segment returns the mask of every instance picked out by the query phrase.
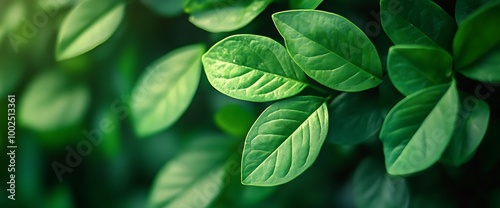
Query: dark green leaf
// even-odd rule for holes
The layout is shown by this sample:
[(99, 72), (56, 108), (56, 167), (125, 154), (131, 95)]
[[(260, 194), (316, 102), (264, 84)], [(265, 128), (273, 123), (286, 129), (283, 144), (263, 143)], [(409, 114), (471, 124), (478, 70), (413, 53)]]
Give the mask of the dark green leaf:
[(125, 5), (121, 0), (108, 0), (104, 1), (98, 0), (87, 0), (78, 4), (67, 16), (62, 23), (58, 36), (56, 50), (56, 59), (59, 60), (69, 59), (82, 54), (91, 50), (106, 41), (115, 31), (118, 27), (124, 15)]
[(455, 11), (456, 22), (459, 24), (471, 13), (483, 5), (489, 2), (498, 1), (496, 0), (457, 0), (456, 4)]
[(405, 175), (421, 171), (429, 167), (438, 161), (451, 139), (454, 129), (454, 125), (457, 119), (458, 109), (458, 95), (455, 82), (453, 81), (451, 86), (447, 84), (430, 87), (417, 92), (407, 97), (401, 101), (390, 111), (385, 120), (380, 135), (384, 148), (385, 162), (388, 173), (392, 175)]
[(175, 16), (181, 14), (183, 11), (183, 4), (184, 0), (141, 0), (141, 2), (151, 9), (153, 11), (158, 14), (165, 16)]
[(256, 118), (256, 117), (253, 113), (239, 105), (226, 105), (217, 111), (214, 118), (216, 125), (225, 132), (231, 135), (235, 136), (244, 137), (252, 125)]
[(142, 137), (148, 136), (168, 127), (177, 121), (187, 108), (195, 94), (200, 78), (201, 68), (200, 59), (205, 50), (205, 45), (197, 44), (180, 48), (173, 51), (160, 58), (150, 65), (139, 80), (133, 91), (133, 100), (131, 104), (133, 120), (136, 133)]
[(290, 3), (290, 7), (293, 9), (314, 9), (320, 4), (324, 1), (322, 0), (291, 0)]
[(292, 96), (298, 93), (307, 86), (305, 75), (289, 56), (284, 47), (275, 41), (266, 37), (254, 35), (235, 35), (222, 40), (216, 44), (203, 56), (202, 60), (207, 77), (212, 86), (221, 92), (231, 97), (249, 101), (262, 102), (276, 100)]
[(300, 96), (281, 101), (274, 104), (269, 107), (261, 114), (248, 133), (245, 143), (242, 159), (242, 183), (246, 185), (265, 186), (270, 186), (279, 185), (291, 181), (312, 165), (316, 158), (326, 137), (328, 129), (328, 113), (325, 101), (323, 98), (311, 96)]
[(380, 0), (381, 16), (381, 20), (384, 31), (385, 31), (394, 44), (416, 44), (437, 47), (441, 47), (447, 50), (451, 50), (453, 36), (456, 30), (456, 23), (443, 9), (430, 0), (407, 0), (403, 1), (385, 0)]
[(387, 62), (387, 70), (392, 82), (401, 93), (407, 96), (422, 89), (432, 86), (451, 82), (452, 66), (452, 57), (445, 51), (438, 48), (413, 45), (399, 45), (390, 47)]
[(376, 86), (381, 83), (382, 73), (382, 67), (379, 57), (375, 48), (368, 38), (361, 30), (348, 20), (338, 15), (322, 11), (306, 10), (296, 10), (276, 13), (272, 16), (274, 23), (285, 40), (287, 49), (292, 57), (305, 73), (320, 83), (333, 89), (352, 92), (365, 90)]

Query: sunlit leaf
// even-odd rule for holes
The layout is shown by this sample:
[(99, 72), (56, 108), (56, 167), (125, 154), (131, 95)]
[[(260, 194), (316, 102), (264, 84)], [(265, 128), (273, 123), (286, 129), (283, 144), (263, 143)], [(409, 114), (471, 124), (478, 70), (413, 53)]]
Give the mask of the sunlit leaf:
[(195, 93), (199, 82), (201, 70), (200, 59), (205, 50), (205, 46), (200, 44), (183, 47), (175, 50), (160, 58), (150, 65), (143, 74), (139, 80), (133, 91), (134, 98), (131, 104), (134, 127), (137, 134), (142, 137), (148, 136), (168, 127), (178, 120), (190, 104)]
[(343, 91), (360, 91), (375, 87), (381, 82), (382, 74), (382, 67), (379, 57), (375, 48), (363, 31), (348, 20), (338, 15), (322, 11), (306, 10), (293, 10), (273, 14), (272, 18), (278, 30), (285, 40), (287, 49), (292, 57), (305, 73), (320, 83), (333, 89)]
[(266, 37), (254, 35), (235, 35), (227, 38), (217, 43), (204, 55), (202, 59), (206, 74), (209, 81), (214, 88), (227, 95), (234, 98), (250, 101), (261, 102), (276, 100), (292, 96), (298, 93), (307, 86), (305, 75), (289, 56), (284, 47), (275, 41)]
[(299, 96), (275, 103), (266, 109), (255, 122), (247, 136), (243, 152), (242, 161), (242, 183), (246, 185), (265, 186), (272, 186), (282, 184), (290, 181), (298, 176), (312, 165), (316, 158), (326, 137), (328, 129), (328, 113), (325, 101), (323, 98), (311, 96)]

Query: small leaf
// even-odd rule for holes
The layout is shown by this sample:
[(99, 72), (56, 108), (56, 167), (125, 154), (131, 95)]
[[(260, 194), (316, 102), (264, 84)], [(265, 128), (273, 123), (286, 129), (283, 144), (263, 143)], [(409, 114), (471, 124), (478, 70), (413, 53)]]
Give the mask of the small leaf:
[(148, 67), (139, 80), (133, 91), (133, 101), (131, 104), (132, 114), (136, 133), (141, 137), (146, 137), (168, 127), (177, 121), (187, 108), (194, 96), (199, 82), (201, 70), (200, 58), (205, 50), (204, 45), (197, 44), (183, 47), (175, 50), (160, 58)]
[(226, 105), (217, 111), (214, 117), (215, 123), (220, 129), (229, 134), (234, 136), (243, 137), (245, 136), (252, 125), (256, 118), (257, 117), (248, 110), (239, 105)]
[(368, 158), (363, 160), (354, 173), (353, 184), (354, 201), (357, 207), (368, 208), (378, 208), (382, 207), (387, 208), (404, 208), (409, 206), (410, 198), (409, 189), (405, 179), (400, 177), (390, 176), (385, 172), (383, 164), (379, 164), (378, 161), (372, 158)]
[(441, 159), (443, 162), (448, 163), (454, 166), (459, 166), (469, 160), (474, 154), (484, 137), (488, 126), (490, 114), (490, 109), (487, 103), (472, 96), (464, 93), (460, 93), (461, 103), (457, 121), (452, 139)]
[(243, 152), (242, 161), (242, 183), (246, 185), (263, 186), (273, 186), (282, 184), (291, 181), (312, 165), (316, 158), (326, 137), (328, 128), (328, 113), (324, 98), (309, 96), (301, 96), (292, 98), (275, 103), (266, 109), (255, 122), (247, 136)]
[(208, 207), (211, 203), (219, 194), (222, 189), (227, 185), (224, 179), (226, 172), (225, 167), (225, 163), (236, 148), (238, 140), (213, 135), (201, 137), (190, 142), (176, 157), (171, 160), (160, 170), (155, 179), (147, 207), (154, 208), (160, 208), (170, 207), (174, 208), (181, 207)]
[(213, 33), (234, 31), (243, 27), (249, 23), (263, 11), (272, 0), (256, 0), (252, 1), (248, 0), (240, 0), (236, 1), (232, 0), (187, 0), (184, 6), (186, 13), (190, 14), (189, 21), (198, 27)]
[(452, 57), (444, 50), (437, 48), (414, 45), (398, 45), (390, 48), (388, 53), (387, 66), (388, 73), (395, 87), (403, 94), (407, 96), (422, 89), (432, 86), (451, 82), (452, 66)]
[(363, 91), (365, 92), (347, 93), (343, 93), (335, 98), (329, 106), (330, 116), (330, 126), (328, 138), (331, 142), (339, 144), (356, 144), (372, 138), (378, 137), (379, 131), (382, 125), (383, 120), (378, 103), (377, 97), (373, 95), (373, 91)]
[(90, 97), (90, 90), (85, 84), (74, 80), (61, 72), (56, 70), (52, 70), (43, 74), (37, 76), (28, 86), (20, 99), (19, 108), (19, 120), (22, 125), (40, 132), (46, 132), (53, 131), (69, 127), (76, 124), (82, 120), (89, 105)]
[(360, 91), (375, 87), (381, 82), (382, 74), (382, 67), (379, 57), (375, 48), (368, 38), (361, 30), (348, 20), (338, 15), (321, 11), (307, 10), (293, 10), (273, 14), (272, 18), (278, 30), (285, 40), (287, 49), (295, 62), (303, 69), (305, 73), (315, 80), (324, 85), (336, 90), (353, 92)]
[(207, 77), (212, 86), (219, 91), (231, 97), (248, 101), (261, 102), (271, 101), (286, 98), (295, 95), (307, 86), (305, 75), (289, 56), (284, 47), (275, 41), (266, 37), (254, 35), (235, 35), (222, 40), (213, 46), (202, 58), (203, 63)]
[(386, 167), (389, 174), (394, 175), (405, 175), (421, 171), (429, 167), (438, 161), (451, 139), (454, 129), (454, 124), (457, 120), (458, 108), (458, 95), (455, 82), (454, 80), (451, 86), (447, 84), (430, 87), (417, 92), (407, 97), (401, 101), (390, 111), (385, 120), (380, 134), (380, 138), (383, 142)]
[(380, 0), (381, 15), (381, 22), (384, 30), (387, 34), (394, 44), (416, 44), (437, 47), (441, 47), (446, 50), (451, 50), (452, 40), (454, 34), (456, 30), (456, 23), (442, 8), (430, 0), (397, 1), (389, 0)]
[(157, 14), (169, 17), (170, 16), (175, 16), (183, 13), (183, 4), (184, 0), (141, 0), (141, 2)]
[(315, 9), (324, 1), (322, 0), (291, 0), (290, 3), (290, 7), (293, 9)]
[(63, 21), (60, 29), (58, 35), (56, 50), (56, 59), (59, 61), (75, 57), (91, 50), (106, 41), (115, 31), (118, 27), (124, 15), (125, 5), (121, 0), (108, 0), (104, 1), (98, 0), (86, 0), (74, 7), (74, 8)]
[(455, 15), (457, 23), (459, 24), (465, 19), (469, 16), (468, 15), (483, 5), (489, 2), (497, 1), (499, 0), (457, 0), (455, 10)]

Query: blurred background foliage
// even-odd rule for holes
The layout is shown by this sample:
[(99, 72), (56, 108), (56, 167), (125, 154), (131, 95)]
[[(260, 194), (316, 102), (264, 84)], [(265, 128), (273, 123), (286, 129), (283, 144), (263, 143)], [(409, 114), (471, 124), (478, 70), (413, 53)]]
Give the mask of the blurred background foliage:
[[(82, 55), (58, 62), (55, 55), (58, 31), (66, 15), (80, 1), (76, 0), (1, 0), (0, 8), (0, 116), (6, 118), (7, 94), (16, 94), (17, 125), (16, 138), (16, 202), (8, 200), (5, 191), (0, 199), (1, 207), (146, 207), (157, 175), (164, 165), (174, 164), (178, 155), (194, 141), (218, 138), (236, 139), (240, 143), (229, 158), (239, 162), (243, 138), (257, 116), (269, 104), (243, 102), (224, 96), (212, 88), (203, 73), (195, 95), (187, 110), (173, 126), (141, 139), (134, 131), (127, 103), (136, 84), (148, 65), (173, 50), (184, 46), (201, 43), (207, 47), (232, 34), (247, 33), (265, 35), (283, 43), (271, 20), (271, 14), (290, 8), (288, 1), (278, 0), (273, 2), (249, 24), (235, 31), (212, 33), (191, 24), (189, 15), (182, 11), (183, 0), (129, 0), (124, 17), (115, 33), (103, 44)], [(500, 97), (496, 91), (487, 101), (493, 106), (490, 127), (484, 140), (473, 159), (458, 169), (437, 164), (425, 172), (405, 179), (389, 177), (384, 171), (382, 146), (378, 138), (377, 124), (382, 120), (366, 114), (359, 122), (375, 123), (374, 133), (355, 136), (371, 138), (361, 144), (354, 146), (326, 143), (314, 165), (294, 181), (277, 187), (253, 187), (241, 185), (239, 171), (229, 175), (219, 197), (211, 203), (211, 207), (378, 207), (382, 206), (404, 207), (500, 207), (499, 128), (498, 107)], [(317, 8), (345, 16), (367, 33), (375, 45), (384, 64), (391, 42), (383, 32), (378, 19), (378, 0), (325, 0)], [(90, 154), (81, 157), (81, 162), (63, 175), (60, 182), (53, 168), (54, 161), (65, 165), (69, 153), (83, 147)], [(391, 106), (391, 98), (372, 99), (368, 96), (342, 95), (333, 102), (380, 102), (382, 106)], [(390, 108), (384, 107), (373, 110), (354, 105), (340, 106), (352, 112), (387, 112)], [(453, 17), (455, 1), (438, 0), (437, 3)], [(82, 141), (88, 141), (87, 135), (103, 138), (101, 144), (82, 147)], [(479, 83), (465, 79), (464, 90), (472, 92)], [(46, 24), (33, 24), (40, 11), (48, 16)], [(332, 135), (345, 136), (356, 130), (342, 129)], [(378, 90), (393, 90), (387, 78)], [(1, 180), (7, 182), (7, 170), (1, 170)], [(8, 159), (1, 159), (0, 167), (7, 167)], [(7, 126), (6, 119), (1, 119), (0, 126)], [(6, 184), (1, 182), (0, 189), (6, 191)], [(6, 128), (0, 128), (0, 134), (6, 135)], [(6, 139), (1, 139), (0, 146), (6, 146)], [(187, 165), (195, 170), (200, 164)], [(358, 120), (348, 124), (355, 126)], [(340, 118), (332, 122), (343, 122)], [(301, 5), (299, 0), (292, 4)], [(367, 95), (377, 93), (363, 92)]]

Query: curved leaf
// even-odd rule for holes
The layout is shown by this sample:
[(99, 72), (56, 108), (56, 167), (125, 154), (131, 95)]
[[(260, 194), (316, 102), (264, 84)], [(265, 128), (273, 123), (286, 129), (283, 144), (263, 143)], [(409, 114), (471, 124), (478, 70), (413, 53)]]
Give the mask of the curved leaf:
[(321, 11), (307, 10), (293, 10), (273, 14), (272, 18), (278, 30), (285, 40), (287, 49), (295, 62), (312, 78), (322, 84), (336, 90), (345, 91), (360, 91), (375, 87), (381, 82), (382, 74), (382, 67), (379, 57), (375, 48), (368, 38), (361, 30), (348, 20), (338, 15)]
[(175, 50), (160, 58), (150, 65), (139, 80), (133, 91), (133, 100), (131, 104), (132, 114), (136, 133), (142, 137), (148, 136), (168, 127), (178, 120), (190, 104), (195, 93), (199, 82), (201, 70), (200, 58), (205, 50), (205, 46), (200, 44), (183, 47)]
[(392, 175), (404, 175), (422, 171), (438, 161), (451, 139), (454, 129), (454, 124), (457, 120), (458, 108), (458, 95), (455, 82), (453, 81), (451, 86), (447, 84), (435, 86), (424, 89), (409, 96), (401, 101), (390, 111), (385, 120), (380, 134), (380, 138), (383, 143), (384, 148), (385, 162), (388, 173)]
[(60, 29), (58, 35), (56, 50), (56, 59), (60, 61), (66, 59), (75, 57), (91, 50), (106, 41), (115, 31), (118, 27), (123, 17), (125, 5), (121, 0), (108, 0), (104, 1), (98, 0), (86, 0), (76, 6), (63, 21)]
[(148, 203), (148, 207), (153, 208), (163, 208), (170, 207), (174, 208), (181, 207), (208, 207), (211, 203), (219, 194), (222, 189), (226, 186), (228, 181), (224, 180), (226, 176), (225, 164), (237, 146), (238, 140), (226, 138), (218, 136), (205, 136), (192, 141), (174, 158), (170, 161), (160, 170), (155, 179)]
[(229, 32), (244, 27), (249, 23), (263, 11), (272, 0), (236, 0), (238, 1), (230, 0), (189, 0), (184, 4), (184, 9), (190, 16), (188, 20), (198, 27), (210, 32), (216, 33), (221, 32)]
[(442, 8), (430, 0), (397, 1), (389, 0), (380, 0), (381, 16), (381, 22), (384, 30), (387, 34), (394, 44), (416, 44), (437, 47), (441, 47), (449, 51), (451, 50), (453, 36), (456, 30), (456, 23)]
[(212, 86), (222, 93), (234, 98), (250, 101), (261, 102), (276, 100), (292, 96), (298, 93), (307, 86), (305, 75), (289, 56), (284, 47), (275, 41), (266, 37), (254, 35), (235, 35), (222, 40), (216, 44), (203, 56), (202, 60), (207, 77)]
[(468, 161), (474, 154), (476, 150), (481, 143), (485, 135), (489, 124), (490, 110), (489, 106), (485, 101), (477, 99), (473, 96), (464, 93), (460, 93), (461, 103), (457, 121), (452, 139), (441, 159), (444, 162), (456, 166), (458, 166)]
[(293, 9), (314, 9), (320, 5), (323, 1), (324, 0), (290, 0), (290, 7)]
[(444, 50), (437, 48), (413, 45), (398, 45), (390, 48), (388, 53), (387, 66), (388, 73), (395, 87), (403, 94), (407, 96), (422, 89), (432, 86), (451, 82), (452, 66), (452, 57)]
[(363, 160), (354, 173), (353, 184), (354, 201), (357, 207), (366, 208), (378, 208), (382, 207), (387, 208), (404, 208), (409, 206), (410, 198), (409, 188), (408, 187), (405, 178), (390, 176), (385, 172), (383, 164), (379, 164), (379, 162), (372, 158), (368, 158)]
[(282, 184), (291, 181), (311, 166), (315, 160), (326, 137), (328, 128), (328, 113), (324, 98), (309, 96), (301, 96), (292, 98), (278, 102), (272, 105), (265, 110), (256, 121), (248, 133), (245, 143), (242, 159), (242, 183), (246, 185), (265, 186), (272, 186)]

